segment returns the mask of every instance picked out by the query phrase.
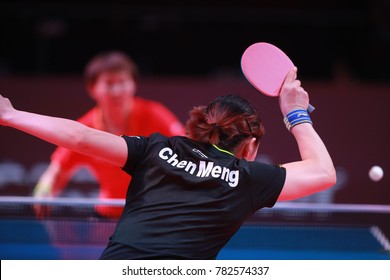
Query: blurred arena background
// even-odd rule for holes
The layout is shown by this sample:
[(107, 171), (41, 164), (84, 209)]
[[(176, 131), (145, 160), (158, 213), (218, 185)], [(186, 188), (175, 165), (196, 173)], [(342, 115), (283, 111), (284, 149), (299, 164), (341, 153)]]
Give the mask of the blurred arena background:
[[(266, 133), (260, 151), (259, 160), (277, 163), (287, 162), (299, 158), (295, 142), (284, 127), (277, 100), (260, 95), (245, 81), (240, 68), (240, 57), (246, 47), (255, 42), (264, 41), (275, 44), (285, 51), (299, 68), (299, 78), (310, 95), (311, 103), (318, 108), (312, 115), (315, 126), (331, 153), (338, 173), (338, 182), (334, 188), (295, 202), (308, 203), (361, 204), (363, 212), (366, 205), (379, 205), (386, 206), (390, 204), (389, 157), (390, 130), (387, 118), (390, 101), (390, 2), (385, 0), (347, 1), (330, 0), (325, 2), (305, 1), (171, 1), (163, 5), (157, 1), (112, 1), (108, 4), (83, 0), (75, 2), (21, 1), (0, 2), (0, 76), (1, 94), (10, 97), (17, 108), (52, 115), (76, 119), (94, 104), (85, 92), (82, 76), (83, 67), (90, 57), (103, 50), (118, 49), (127, 52), (140, 65), (141, 77), (138, 95), (164, 102), (184, 123), (191, 106), (207, 103), (217, 95), (236, 93), (247, 97), (259, 108), (266, 126)], [(17, 131), (2, 127), (0, 144), (0, 196), (29, 196), (37, 180), (47, 165), (54, 146)], [(75, 177), (63, 196), (77, 198), (83, 197), (96, 198), (97, 184), (85, 169)], [(380, 165), (384, 170), (384, 178), (378, 182), (371, 181), (367, 174), (372, 165)]]

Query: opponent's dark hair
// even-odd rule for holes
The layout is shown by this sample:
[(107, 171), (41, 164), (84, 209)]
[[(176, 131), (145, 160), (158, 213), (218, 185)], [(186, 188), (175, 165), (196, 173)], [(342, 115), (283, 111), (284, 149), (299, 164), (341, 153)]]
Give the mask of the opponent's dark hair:
[(96, 55), (88, 62), (84, 70), (84, 78), (87, 84), (94, 84), (101, 73), (106, 72), (127, 71), (131, 75), (133, 79), (137, 82), (139, 77), (139, 72), (138, 67), (134, 61), (126, 54), (120, 51), (110, 51), (106, 52), (103, 52)]
[(228, 95), (216, 98), (207, 106), (201, 106), (195, 107), (190, 111), (188, 120), (186, 124), (186, 130), (187, 136), (191, 139), (204, 143), (214, 144), (221, 148), (232, 152), (243, 140), (251, 137), (255, 137), (258, 143), (265, 132), (263, 124), (257, 110), (244, 98), (234, 95)]

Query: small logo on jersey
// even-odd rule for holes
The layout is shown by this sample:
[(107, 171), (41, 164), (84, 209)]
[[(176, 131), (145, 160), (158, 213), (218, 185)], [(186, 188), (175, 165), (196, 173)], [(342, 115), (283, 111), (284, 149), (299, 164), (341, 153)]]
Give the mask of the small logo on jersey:
[(203, 158), (208, 158), (206, 155), (199, 150), (195, 148), (193, 148), (192, 151), (196, 154)]

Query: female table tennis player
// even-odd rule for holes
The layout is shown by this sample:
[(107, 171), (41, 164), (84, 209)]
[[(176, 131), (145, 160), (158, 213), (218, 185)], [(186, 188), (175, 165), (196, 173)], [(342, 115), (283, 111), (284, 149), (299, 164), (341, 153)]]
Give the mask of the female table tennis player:
[(193, 108), (187, 123), (187, 137), (166, 137), (157, 133), (149, 137), (137, 136), (118, 136), (86, 127), (74, 121), (31, 113), (14, 109), (9, 100), (0, 96), (0, 124), (18, 129), (47, 141), (106, 161), (121, 167), (133, 177), (127, 193), (125, 209), (100, 259), (215, 259), (218, 253), (249, 215), (264, 207), (271, 207), (278, 201), (296, 199), (325, 189), (333, 185), (336, 179), (334, 166), (325, 146), (313, 127), (306, 111), (308, 104), (308, 95), (296, 78), (296, 67), (287, 74), (279, 99), (281, 110), (288, 128), (297, 141), (301, 160), (276, 166), (253, 161), (258, 150), (260, 139), (264, 132), (263, 125), (257, 111), (245, 100), (236, 96), (217, 97), (210, 105)]

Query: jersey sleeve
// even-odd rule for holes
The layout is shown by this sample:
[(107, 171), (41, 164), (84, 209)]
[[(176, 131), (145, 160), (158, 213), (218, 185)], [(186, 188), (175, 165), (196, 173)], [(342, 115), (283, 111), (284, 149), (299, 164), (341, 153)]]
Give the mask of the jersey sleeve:
[(252, 190), (252, 199), (253, 207), (257, 210), (264, 207), (273, 207), (277, 200), (281, 192), (285, 182), (286, 176), (286, 172), (285, 168), (279, 166), (267, 164), (259, 162), (252, 162), (250, 165), (251, 182)]
[(126, 142), (128, 149), (128, 153), (127, 160), (125, 164), (122, 168), (122, 170), (131, 175), (131, 173), (134, 169), (139, 161), (142, 159), (145, 152), (148, 141), (148, 137), (134, 136), (122, 136)]

